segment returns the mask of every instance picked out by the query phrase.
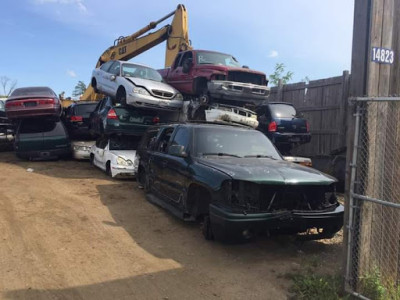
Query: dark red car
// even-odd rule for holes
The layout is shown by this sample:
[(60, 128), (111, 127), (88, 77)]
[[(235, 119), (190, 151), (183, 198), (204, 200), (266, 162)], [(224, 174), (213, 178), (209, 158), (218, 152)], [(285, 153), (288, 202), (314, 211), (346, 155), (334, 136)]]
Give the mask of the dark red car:
[(8, 118), (13, 119), (42, 116), (51, 116), (60, 117), (62, 111), (61, 107), (61, 103), (56, 93), (48, 87), (25, 87), (15, 89), (5, 103), (5, 110)]
[(239, 62), (231, 55), (212, 51), (198, 50), (190, 50), (181, 52), (177, 55), (173, 64), (170, 68), (159, 70), (164, 80), (178, 90), (187, 97), (193, 96), (199, 98), (202, 103), (207, 103), (212, 102), (212, 99), (218, 99), (218, 103), (224, 103), (230, 105), (242, 106), (243, 103), (251, 103), (257, 105), (268, 98), (269, 92), (268, 82), (265, 73), (250, 69), (245, 66), (241, 66)]

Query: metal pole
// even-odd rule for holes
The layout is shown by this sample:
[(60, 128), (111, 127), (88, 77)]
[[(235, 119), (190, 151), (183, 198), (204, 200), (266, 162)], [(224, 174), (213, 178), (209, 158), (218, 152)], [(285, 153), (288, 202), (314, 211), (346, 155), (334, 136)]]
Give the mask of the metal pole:
[(353, 198), (354, 190), (354, 186), (356, 173), (356, 169), (358, 150), (359, 139), (360, 123), (360, 104), (357, 104), (357, 108), (355, 116), (356, 117), (354, 135), (354, 142), (351, 166), (350, 190), (349, 195), (349, 216), (348, 231), (347, 254), (346, 278), (346, 286), (350, 278), (350, 264), (352, 263), (351, 256), (351, 246), (353, 242), (353, 236), (352, 232), (353, 228), (354, 208), (354, 196)]

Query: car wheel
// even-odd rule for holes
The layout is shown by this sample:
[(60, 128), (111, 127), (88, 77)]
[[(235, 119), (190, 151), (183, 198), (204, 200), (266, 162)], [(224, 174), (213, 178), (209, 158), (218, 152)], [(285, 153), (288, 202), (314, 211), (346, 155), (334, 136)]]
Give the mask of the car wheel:
[(109, 160), (106, 165), (106, 174), (111, 177), (112, 177), (111, 168)]
[(121, 105), (125, 105), (127, 104), (126, 101), (126, 92), (124, 88), (119, 88), (117, 92), (116, 98), (117, 102), (121, 104)]
[(90, 161), (91, 165), (95, 166), (94, 165), (94, 155), (92, 154), (90, 154)]
[(213, 240), (214, 238), (214, 236), (212, 230), (210, 217), (207, 215), (205, 215), (203, 220), (202, 227), (202, 231), (203, 235), (206, 240)]
[(204, 121), (206, 120), (205, 111), (206, 108), (203, 106), (199, 106), (201, 107), (198, 107), (194, 113), (193, 120), (200, 121)]

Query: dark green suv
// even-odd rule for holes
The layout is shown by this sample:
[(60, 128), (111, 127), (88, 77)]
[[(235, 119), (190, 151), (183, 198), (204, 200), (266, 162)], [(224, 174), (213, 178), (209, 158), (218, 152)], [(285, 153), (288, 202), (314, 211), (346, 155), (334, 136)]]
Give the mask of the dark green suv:
[(61, 121), (57, 121), (53, 119), (42, 119), (36, 118), (34, 119), (22, 119), (18, 125), (15, 140), (15, 147), (16, 155), (21, 158), (32, 159), (52, 159), (69, 156), (71, 152), (70, 140), (64, 126)]

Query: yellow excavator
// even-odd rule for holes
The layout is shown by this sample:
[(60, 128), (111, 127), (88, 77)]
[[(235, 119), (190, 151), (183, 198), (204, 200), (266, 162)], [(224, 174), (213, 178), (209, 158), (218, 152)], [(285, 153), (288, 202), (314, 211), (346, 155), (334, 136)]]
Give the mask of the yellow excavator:
[[(165, 41), (166, 41), (165, 67), (170, 67), (176, 56), (179, 52), (192, 49), (188, 35), (188, 27), (187, 12), (185, 6), (179, 3), (176, 10), (170, 13), (157, 21), (153, 22), (129, 36), (125, 37), (120, 37), (114, 41), (114, 45), (108, 48), (100, 57), (96, 65), (96, 68), (100, 66), (104, 63), (110, 60), (128, 60)], [(101, 99), (102, 95), (96, 93), (90, 84), (81, 97), (81, 100), (92, 101), (97, 101)], [(171, 24), (167, 25), (156, 31), (143, 36), (147, 32), (155, 28), (160, 23), (171, 17), (174, 16)]]

